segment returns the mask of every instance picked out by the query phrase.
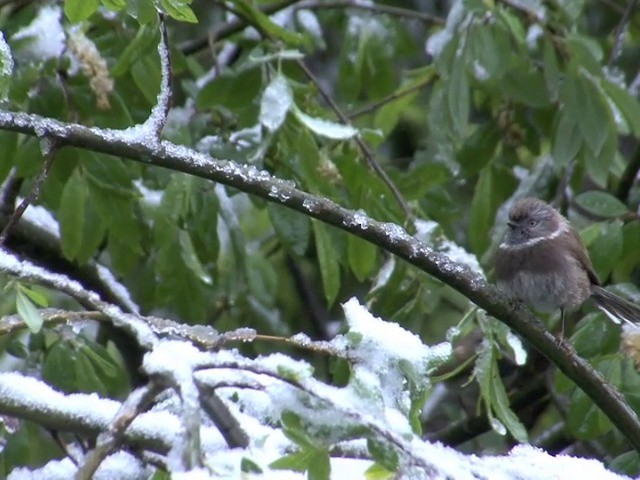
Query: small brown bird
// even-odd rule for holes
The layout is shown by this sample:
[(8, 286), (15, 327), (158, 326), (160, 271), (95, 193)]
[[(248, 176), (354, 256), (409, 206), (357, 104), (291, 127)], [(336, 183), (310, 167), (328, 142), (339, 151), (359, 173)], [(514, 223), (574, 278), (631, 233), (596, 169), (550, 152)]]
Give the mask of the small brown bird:
[(560, 308), (563, 325), (565, 311), (576, 310), (588, 297), (616, 323), (623, 321), (631, 323), (640, 322), (640, 307), (602, 288), (598, 276), (594, 271), (590, 258), (577, 233), (571, 226), (566, 218), (544, 201), (534, 198), (525, 198), (515, 202), (509, 213), (508, 229), (496, 255), (496, 273), (498, 286), (510, 296), (521, 300), (537, 311), (548, 312)]

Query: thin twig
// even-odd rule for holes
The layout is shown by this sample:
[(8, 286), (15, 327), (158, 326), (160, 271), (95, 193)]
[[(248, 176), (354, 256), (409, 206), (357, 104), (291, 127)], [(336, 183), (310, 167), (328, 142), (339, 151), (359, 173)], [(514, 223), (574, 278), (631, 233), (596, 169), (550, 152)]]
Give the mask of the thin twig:
[(630, 0), (614, 32), (614, 42), (608, 60), (608, 66), (611, 67), (616, 60), (620, 57), (622, 50), (622, 45), (624, 38), (624, 33), (626, 32), (628, 23), (632, 13), (637, 3), (637, 0)]
[(108, 430), (99, 436), (96, 447), (85, 456), (75, 476), (75, 480), (90, 480), (104, 459), (111, 453), (122, 445), (125, 440), (124, 432), (137, 416), (145, 410), (162, 390), (160, 386), (153, 381), (149, 384), (133, 391), (122, 405), (115, 417), (109, 426)]
[(319, 1), (307, 1), (300, 4), (295, 7), (296, 10), (308, 9), (309, 10), (342, 9), (348, 8), (364, 10), (379, 14), (383, 14), (398, 17), (402, 17), (420, 21), (431, 24), (444, 24), (445, 20), (437, 16), (415, 10), (379, 4), (367, 3), (355, 0), (345, 0), (325, 1), (321, 0)]
[(400, 88), (383, 98), (350, 113), (348, 118), (352, 120), (363, 115), (370, 113), (387, 104), (421, 89), (435, 80), (435, 76), (424, 81), (405, 89)]
[[(403, 211), (407, 223), (413, 218), (413, 214), (408, 204), (395, 184), (376, 160), (374, 154), (370, 148), (360, 135), (356, 135), (355, 140), (357, 144), (364, 156), (367, 163), (372, 170), (376, 173), (391, 192)], [(349, 119), (341, 110), (333, 99), (324, 88), (302, 60), (296, 60), (297, 64), (307, 77), (315, 86), (320, 94), (344, 125), (350, 125), (351, 123)]]
[(15, 210), (9, 220), (0, 234), (0, 247), (4, 244), (11, 230), (23, 214), (27, 207), (37, 199), (39, 195), (41, 186), (44, 180), (47, 176), (56, 154), (58, 147), (57, 142), (49, 139), (45, 136), (39, 139), (43, 144), (43, 154), (44, 162), (38, 174), (34, 180), (30, 191)]
[(196, 386), (198, 387), (200, 403), (204, 411), (214, 423), (230, 448), (246, 448), (250, 441), (249, 437), (236, 418), (230, 411), (226, 405), (218, 396), (215, 391), (215, 388), (204, 383), (196, 380)]
[[(215, 38), (217, 41), (225, 39), (235, 34), (240, 32), (249, 26), (248, 22), (244, 19), (240, 18), (236, 18), (216, 28)], [(210, 35), (196, 40), (184, 42), (179, 48), (184, 55), (192, 55), (205, 48), (210, 45)], [(271, 15), (280, 11), (300, 1), (301, 0), (285, 0), (280, 2), (260, 7), (260, 11), (266, 15)]]

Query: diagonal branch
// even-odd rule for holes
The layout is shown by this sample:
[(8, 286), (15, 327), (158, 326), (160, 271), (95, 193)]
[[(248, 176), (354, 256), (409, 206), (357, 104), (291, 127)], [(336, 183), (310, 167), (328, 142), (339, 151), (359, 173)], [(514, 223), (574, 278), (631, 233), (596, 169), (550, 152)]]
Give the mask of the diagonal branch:
[(299, 190), (289, 181), (284, 181), (254, 167), (216, 159), (183, 146), (164, 141), (157, 145), (150, 145), (142, 138), (123, 135), (118, 131), (84, 127), (34, 115), (0, 110), (0, 129), (34, 135), (44, 125), (48, 126), (48, 135), (61, 143), (117, 156), (182, 172), (237, 188), (241, 191), (290, 208), (366, 240), (399, 257), (457, 290), (489, 314), (506, 324), (555, 364), (561, 371), (577, 384), (611, 420), (635, 448), (640, 450), (640, 423), (634, 411), (628, 406), (619, 392), (605, 381), (589, 364), (572, 350), (559, 348), (557, 341), (534, 315), (523, 307), (510, 305), (496, 288), (488, 284), (484, 278), (464, 265), (453, 261), (411, 236), (397, 224), (377, 222), (363, 214), (342, 207), (329, 199)]

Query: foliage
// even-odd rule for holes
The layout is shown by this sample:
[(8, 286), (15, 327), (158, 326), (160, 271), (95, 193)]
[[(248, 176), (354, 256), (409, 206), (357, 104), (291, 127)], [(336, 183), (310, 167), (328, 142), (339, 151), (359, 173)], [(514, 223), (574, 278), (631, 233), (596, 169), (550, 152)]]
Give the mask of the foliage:
[[(171, 57), (172, 104), (162, 138), (220, 159), (252, 167), (258, 182), (263, 169), (291, 185), (356, 212), (351, 227), (366, 229), (366, 216), (403, 227), (437, 251), (491, 278), (494, 253), (503, 235), (508, 201), (528, 194), (557, 202), (579, 230), (600, 279), (640, 303), (639, 169), (640, 105), (637, 100), (640, 15), (619, 2), (455, 1), (445, 10), (442, 2), (287, 2), (158, 0), (65, 0), (63, 8), (34, 2), (3, 2), (0, 11), (0, 98), (2, 108), (104, 129), (125, 129), (133, 139), (158, 102), (162, 73), (157, 46), (161, 39), (157, 10), (166, 19)], [(111, 155), (120, 153), (50, 144), (45, 130), (33, 136), (2, 130), (0, 136), (3, 225), (17, 200), (39, 189), (38, 196), (6, 240), (7, 249), (55, 273), (62, 273), (128, 312), (169, 318), (181, 324), (214, 327), (219, 333), (254, 328), (259, 336), (238, 335), (236, 360), (254, 368), (262, 361), (278, 363), (270, 373), (303, 391), (258, 419), (286, 436), (289, 443), (272, 458), (235, 458), (242, 472), (284, 469), (307, 472), (310, 478), (327, 478), (341, 447), (358, 449), (374, 462), (366, 475), (371, 479), (409, 472), (407, 454), (398, 438), (437, 440), (478, 453), (504, 451), (515, 442), (536, 442), (551, 452), (561, 451), (549, 432), (561, 432), (562, 448), (587, 449), (615, 470), (638, 475), (640, 459), (590, 397), (557, 371), (552, 385), (544, 381), (553, 366), (533, 352), (526, 352), (515, 335), (452, 288), (354, 235), (344, 235), (322, 218), (311, 218), (283, 207), (283, 193), (274, 187), (269, 202), (242, 191), (174, 170)], [(4, 316), (18, 314), (26, 328), (6, 327), (0, 341), (3, 368), (39, 377), (63, 393), (93, 392), (122, 401), (143, 381), (138, 370), (145, 345), (134, 345), (103, 318), (88, 320), (70, 313), (89, 306), (61, 288), (41, 288), (27, 277), (6, 280), (0, 310)], [(619, 328), (586, 304), (564, 331), (576, 349), (639, 411), (637, 372), (620, 351)], [(344, 318), (340, 306), (353, 296), (362, 298), (371, 312), (420, 336), (411, 351), (372, 366), (385, 346), (369, 332), (335, 322)], [(33, 468), (65, 455), (35, 423), (21, 421), (17, 433), (4, 426), (3, 474), (18, 466)], [(446, 340), (454, 348), (450, 361), (416, 361), (417, 352)], [(241, 419), (253, 411), (242, 385), (223, 397)], [(549, 329), (558, 329), (558, 314), (546, 318)], [(68, 316), (49, 315), (48, 305), (65, 310)], [(359, 406), (381, 424), (356, 415)], [(336, 394), (336, 398), (320, 398), (312, 392)], [(445, 395), (437, 382), (447, 380)]]

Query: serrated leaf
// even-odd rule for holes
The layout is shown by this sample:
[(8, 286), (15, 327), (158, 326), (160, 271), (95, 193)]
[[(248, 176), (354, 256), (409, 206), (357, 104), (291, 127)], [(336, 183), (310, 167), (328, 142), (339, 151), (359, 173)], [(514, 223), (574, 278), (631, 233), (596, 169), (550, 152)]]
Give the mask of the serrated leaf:
[(260, 109), (259, 120), (262, 125), (272, 132), (277, 130), (281, 126), (285, 119), (288, 112), (293, 104), (293, 94), (286, 78), (281, 75), (277, 75), (269, 84), (262, 95)]
[(346, 140), (352, 138), (358, 134), (358, 130), (349, 125), (345, 125), (319, 118), (309, 116), (295, 107), (293, 112), (298, 120), (310, 130), (316, 134), (330, 139), (339, 140)]
[(65, 0), (64, 5), (64, 12), (68, 19), (73, 23), (77, 23), (87, 19), (98, 9), (100, 4), (99, 0)]
[(575, 202), (587, 211), (601, 218), (614, 218), (621, 217), (630, 211), (622, 202), (612, 195), (606, 192), (594, 190), (582, 193), (575, 198)]
[(16, 309), (20, 317), (33, 333), (38, 333), (42, 327), (44, 320), (36, 307), (22, 291), (20, 288), (16, 292)]
[(63, 189), (58, 216), (60, 225), (62, 250), (65, 257), (72, 260), (76, 258), (81, 246), (85, 218), (84, 211), (85, 204), (88, 200), (88, 189), (84, 179), (76, 168)]
[(337, 252), (335, 250), (326, 226), (320, 222), (314, 219), (312, 223), (314, 233), (316, 249), (323, 283), (325, 296), (329, 305), (333, 304), (337, 296), (340, 286), (340, 271)]

